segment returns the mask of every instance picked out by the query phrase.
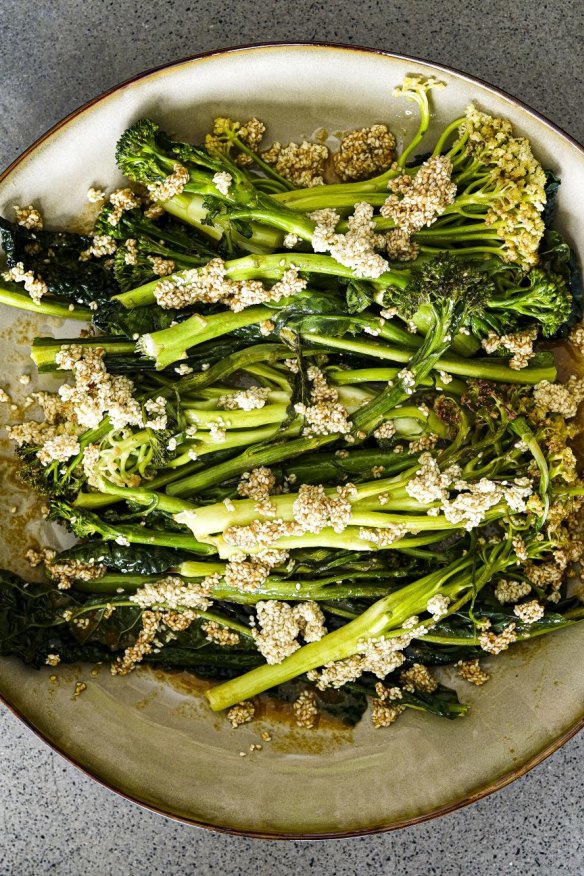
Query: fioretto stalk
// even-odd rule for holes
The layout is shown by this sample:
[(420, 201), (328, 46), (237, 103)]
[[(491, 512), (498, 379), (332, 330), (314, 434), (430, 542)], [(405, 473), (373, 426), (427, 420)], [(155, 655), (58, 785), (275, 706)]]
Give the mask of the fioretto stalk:
[(469, 557), (454, 562), (451, 566), (433, 573), (394, 592), (378, 601), (357, 618), (319, 640), (305, 645), (277, 664), (260, 666), (240, 677), (214, 687), (206, 694), (213, 711), (220, 711), (318, 667), (351, 657), (372, 640), (395, 637), (408, 632), (403, 626), (410, 618), (425, 614), (430, 597), (440, 594), (451, 600), (458, 608), (475, 593), (510, 561), (504, 556), (472, 571), (473, 558)]

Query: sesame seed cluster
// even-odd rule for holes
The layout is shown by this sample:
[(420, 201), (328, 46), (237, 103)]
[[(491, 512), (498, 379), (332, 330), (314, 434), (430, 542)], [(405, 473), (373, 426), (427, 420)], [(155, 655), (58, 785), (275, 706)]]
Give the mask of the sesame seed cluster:
[(354, 181), (367, 179), (389, 168), (394, 162), (396, 155), (396, 141), (394, 136), (388, 129), (386, 125), (376, 124), (369, 127), (354, 130), (344, 135), (340, 142), (338, 151), (333, 155), (333, 162), (336, 173), (344, 181)]
[(295, 405), (295, 411), (304, 417), (305, 423), (304, 432), (309, 435), (348, 434), (351, 428), (347, 411), (339, 401), (339, 394), (336, 388), (328, 384), (322, 371), (316, 366), (310, 366), (307, 370), (307, 376), (312, 384), (310, 396), (311, 405), (298, 402)]
[(297, 637), (301, 635), (306, 643), (317, 641), (326, 635), (325, 618), (317, 603), (311, 602), (299, 603), (293, 606), (283, 601), (268, 600), (257, 602), (256, 607), (258, 628), (252, 630), (256, 645), (268, 664), (277, 664), (301, 647)]
[(328, 149), (325, 145), (304, 140), (300, 143), (291, 142), (284, 146), (278, 140), (267, 150), (261, 152), (261, 158), (281, 176), (302, 188), (306, 188), (324, 185), (324, 174), (329, 155)]
[(451, 180), (452, 164), (448, 156), (431, 156), (420, 168), (414, 176), (406, 174), (395, 178), (389, 182), (389, 187), (392, 192), (380, 209), (381, 215), (393, 221), (397, 227), (386, 235), (386, 248), (390, 257), (405, 261), (417, 257), (418, 247), (410, 241), (414, 233), (432, 224), (455, 200), (458, 187)]
[(482, 346), (485, 351), (490, 354), (503, 347), (513, 354), (509, 361), (509, 367), (516, 370), (520, 370), (526, 367), (535, 354), (533, 348), (533, 344), (537, 337), (537, 328), (533, 326), (521, 332), (513, 332), (499, 337), (493, 332), (489, 332), (486, 338), (482, 339)]
[(298, 271), (293, 266), (284, 271), (281, 278), (268, 289), (260, 280), (230, 280), (227, 275), (225, 262), (219, 258), (214, 258), (202, 267), (179, 272), (158, 282), (154, 291), (155, 298), (160, 307), (167, 309), (175, 308), (180, 309), (199, 302), (208, 304), (223, 303), (235, 312), (239, 312), (250, 306), (265, 303), (276, 303), (285, 298), (291, 297), (306, 288), (306, 281), (298, 275)]
[(376, 279), (389, 269), (387, 261), (375, 251), (379, 246), (378, 236), (375, 232), (375, 224), (373, 220), (374, 207), (364, 201), (354, 205), (354, 213), (347, 219), (348, 229), (343, 233), (334, 231), (340, 220), (340, 216), (334, 209), (326, 208), (311, 212), (309, 216), (316, 224), (312, 237), (312, 247), (315, 252), (328, 252), (338, 263), (351, 269), (356, 278)]

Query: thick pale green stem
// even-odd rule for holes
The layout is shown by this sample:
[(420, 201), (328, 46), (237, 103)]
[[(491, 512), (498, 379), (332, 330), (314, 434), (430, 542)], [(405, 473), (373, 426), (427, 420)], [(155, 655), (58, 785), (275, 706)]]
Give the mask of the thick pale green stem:
[(66, 370), (56, 363), (57, 355), (64, 345), (77, 345), (82, 347), (93, 348), (98, 347), (105, 350), (106, 357), (117, 356), (132, 356), (135, 352), (135, 342), (121, 338), (99, 337), (68, 339), (58, 339), (41, 337), (33, 340), (30, 356), (40, 372), (46, 372), (58, 370)]
[[(496, 382), (535, 385), (543, 380), (555, 381), (557, 372), (552, 360), (548, 363), (531, 365), (519, 371), (507, 367), (505, 359), (498, 360), (481, 358), (473, 359), (458, 358), (450, 354), (442, 354), (435, 364), (436, 370), (441, 370), (447, 373), (465, 377), (472, 377)], [(343, 338), (332, 338), (311, 333), (305, 338), (312, 343), (369, 357), (403, 363), (409, 362), (413, 351), (371, 341), (362, 341)]]
[(141, 336), (138, 346), (139, 351), (156, 360), (156, 368), (160, 370), (177, 361), (186, 357), (186, 351), (193, 347), (240, 328), (268, 320), (272, 315), (272, 311), (262, 306), (255, 306), (236, 313), (229, 311), (204, 317), (196, 313), (183, 322), (163, 330)]
[[(317, 534), (306, 534), (302, 536), (283, 537), (276, 540), (269, 546), (281, 550), (307, 549), (320, 548), (353, 551), (376, 551), (383, 550), (404, 551), (432, 544), (444, 537), (442, 533), (455, 529), (454, 525), (442, 519), (438, 524), (435, 532), (431, 526), (411, 527), (411, 531), (430, 530), (430, 535), (408, 536), (390, 543), (381, 545), (377, 542), (364, 537), (363, 530), (357, 526), (347, 527), (343, 533), (336, 533), (331, 529), (326, 529)], [(228, 544), (222, 536), (204, 538), (204, 543), (213, 545), (221, 559), (229, 560), (241, 553), (241, 548)], [(251, 555), (262, 551), (261, 545), (246, 550)], [(394, 515), (398, 517), (404, 519), (404, 515)]]
[[(263, 279), (275, 281), (281, 279), (286, 270), (294, 267), (303, 272), (353, 279), (355, 275), (352, 269), (342, 265), (330, 256), (316, 253), (286, 252), (280, 252), (272, 254), (254, 254), (224, 262), (227, 279), (236, 280)], [(156, 280), (113, 297), (125, 307), (130, 308), (155, 303), (154, 289), (161, 280)], [(392, 286), (403, 289), (407, 282), (407, 276), (398, 270), (391, 269), (375, 280), (375, 285), (381, 288)], [(170, 277), (186, 276), (186, 271), (180, 271)]]
[[(465, 572), (449, 582), (449, 570), (440, 570), (381, 599), (354, 620), (318, 641), (305, 645), (278, 664), (260, 666), (244, 675), (213, 688), (206, 693), (213, 711), (219, 711), (318, 667), (353, 656), (368, 640), (403, 632), (403, 623), (411, 617), (425, 612), (428, 600), (438, 592), (452, 598), (472, 586), (472, 574)], [(457, 561), (454, 568), (455, 573), (473, 561)]]
[(78, 306), (72, 306), (67, 302), (45, 296), (37, 304), (29, 295), (15, 284), (14, 286), (0, 285), (0, 304), (30, 312), (65, 319), (87, 322), (92, 320), (92, 312), (88, 309)]

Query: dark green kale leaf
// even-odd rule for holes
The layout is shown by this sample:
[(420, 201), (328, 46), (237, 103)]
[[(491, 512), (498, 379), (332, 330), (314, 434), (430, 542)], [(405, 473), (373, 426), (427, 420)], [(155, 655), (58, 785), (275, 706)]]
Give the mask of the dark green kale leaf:
[(26, 271), (31, 271), (45, 282), (51, 295), (82, 304), (106, 301), (121, 291), (111, 271), (106, 266), (103, 260), (91, 259), (80, 261), (80, 254), (91, 245), (92, 238), (71, 232), (57, 232), (28, 229), (0, 218), (0, 238), (5, 252), (8, 268), (14, 267), (18, 263), (22, 263)]
[(191, 555), (186, 552), (167, 547), (132, 544), (128, 546), (120, 545), (113, 541), (94, 540), (78, 544), (60, 553), (55, 562), (63, 562), (73, 560), (77, 560), (106, 566), (109, 571), (122, 573), (146, 575), (162, 574), (171, 568), (177, 565)]
[(347, 285), (346, 296), (346, 305), (348, 314), (358, 314), (365, 310), (373, 301), (373, 296), (370, 288), (368, 284), (357, 280), (353, 280)]
[(156, 305), (150, 305), (129, 309), (116, 301), (108, 301), (101, 303), (94, 317), (94, 324), (102, 331), (116, 335), (123, 335), (131, 340), (136, 334), (140, 335), (168, 328), (177, 317), (179, 311), (162, 309)]
[(0, 656), (17, 656), (27, 664), (38, 666), (45, 664), (48, 653), (58, 653), (55, 649), (63, 642), (73, 643), (74, 641), (62, 615), (63, 611), (77, 604), (70, 595), (54, 590), (48, 590), (41, 585), (28, 583), (18, 576), (6, 570), (0, 570)]
[(146, 655), (144, 662), (158, 665), (165, 669), (178, 669), (189, 670), (198, 677), (205, 680), (224, 681), (234, 678), (251, 669), (264, 663), (263, 657), (257, 651), (214, 645), (206, 642), (199, 647), (191, 647), (173, 642), (167, 645), (157, 654)]
[(561, 182), (560, 178), (551, 170), (545, 170), (546, 182), (545, 187), (546, 201), (542, 216), (547, 229), (551, 228), (555, 221), (557, 204), (557, 197)]
[(541, 267), (548, 272), (558, 274), (564, 278), (572, 297), (572, 312), (564, 327), (558, 332), (557, 337), (567, 337), (572, 326), (583, 319), (584, 311), (584, 284), (582, 274), (582, 270), (578, 256), (558, 231), (547, 229), (544, 234), (539, 252)]

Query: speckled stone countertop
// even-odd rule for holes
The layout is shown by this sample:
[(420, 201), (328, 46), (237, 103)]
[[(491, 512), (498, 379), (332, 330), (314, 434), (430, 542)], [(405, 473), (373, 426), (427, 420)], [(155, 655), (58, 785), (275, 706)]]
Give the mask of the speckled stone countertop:
[[(1, 0), (2, 48), (0, 55), (0, 166), (5, 166), (49, 126), (82, 102), (135, 73), (194, 53), (230, 45), (279, 40), (343, 42), (377, 47), (450, 65), (490, 81), (529, 103), (584, 143), (582, 43), (584, 36), (584, 5), (581, 0), (557, 0), (539, 4), (489, 0), (452, 0), (441, 4), (418, 0), (366, 0), (362, 3), (264, 0), (260, 5), (223, 0), (116, 0), (28, 0)], [(41, 872), (70, 876), (123, 876), (127, 874), (267, 874), (271, 876), (307, 871), (335, 874), (390, 873), (394, 876), (488, 876), (509, 873), (579, 876), (584, 872), (583, 736), (575, 739), (524, 778), (495, 795), (445, 818), (392, 834), (326, 843), (292, 842), (285, 844), (215, 835), (177, 824), (142, 810), (99, 786), (54, 754), (6, 710), (0, 707), (0, 876), (35, 876)]]

